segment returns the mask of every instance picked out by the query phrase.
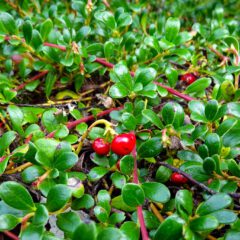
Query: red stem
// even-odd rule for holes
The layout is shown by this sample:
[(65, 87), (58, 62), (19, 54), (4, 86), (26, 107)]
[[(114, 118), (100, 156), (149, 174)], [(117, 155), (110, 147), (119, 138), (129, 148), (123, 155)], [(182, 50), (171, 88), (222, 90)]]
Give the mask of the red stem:
[[(79, 124), (85, 122), (90, 121), (95, 119), (95, 116), (93, 115), (89, 115), (91, 116), (87, 116), (83, 118), (73, 121), (67, 123), (67, 125), (66, 125), (68, 129), (72, 129), (73, 128)], [(122, 106), (118, 107), (105, 110), (97, 114), (96, 117), (101, 117), (106, 115), (112, 112), (113, 111), (117, 111), (122, 109), (124, 107)], [(50, 133), (45, 137), (49, 138), (53, 138), (55, 133), (55, 131), (54, 131)]]
[(104, 59), (100, 58), (96, 58), (94, 61), (101, 64), (102, 65), (103, 65), (109, 68), (113, 68), (114, 66), (115, 65), (109, 62), (106, 62)]
[(9, 231), (4, 231), (3, 233), (10, 238), (14, 240), (19, 240), (19, 239), (16, 235)]
[(44, 42), (43, 45), (46, 46), (59, 49), (62, 51), (66, 51), (66, 47), (61, 45), (54, 44), (52, 43)]
[(174, 89), (162, 84), (163, 83), (155, 82), (153, 83), (159, 86), (160, 86), (165, 89), (170, 93), (183, 99), (187, 101), (189, 101), (196, 100), (196, 99), (184, 94), (179, 92), (175, 90)]
[[(142, 206), (138, 206), (137, 209), (137, 213), (140, 225), (141, 232), (142, 236), (142, 240), (147, 240), (149, 239), (148, 234), (145, 223), (143, 215)], [(133, 176), (133, 183), (137, 184), (139, 183), (138, 176), (137, 159), (137, 155), (136, 146), (135, 146), (132, 152), (132, 155), (134, 159), (134, 163)]]
[(50, 71), (47, 70), (45, 70), (41, 72), (29, 79), (29, 81), (21, 84), (14, 89), (16, 91), (18, 91), (22, 89), (28, 84), (31, 82), (33, 82), (38, 79), (44, 76)]
[(142, 206), (138, 206), (137, 209), (138, 218), (140, 223), (141, 232), (142, 236), (142, 240), (149, 240), (148, 234), (145, 224), (143, 215)]

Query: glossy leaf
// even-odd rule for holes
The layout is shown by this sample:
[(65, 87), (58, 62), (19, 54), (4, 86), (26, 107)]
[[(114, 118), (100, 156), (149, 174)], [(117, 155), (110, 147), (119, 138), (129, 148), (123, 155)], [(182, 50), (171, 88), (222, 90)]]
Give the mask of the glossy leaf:
[(35, 206), (32, 198), (29, 192), (28, 192), (26, 188), (25, 188), (20, 184), (16, 182), (10, 181), (9, 181), (2, 183), (0, 186), (0, 196), (3, 201), (10, 206), (17, 209), (22, 210), (26, 210), (31, 211), (35, 210)]
[(138, 185), (133, 183), (127, 183), (122, 189), (122, 196), (123, 200), (128, 206), (132, 207), (136, 207), (143, 204), (144, 202), (145, 197), (143, 189)]

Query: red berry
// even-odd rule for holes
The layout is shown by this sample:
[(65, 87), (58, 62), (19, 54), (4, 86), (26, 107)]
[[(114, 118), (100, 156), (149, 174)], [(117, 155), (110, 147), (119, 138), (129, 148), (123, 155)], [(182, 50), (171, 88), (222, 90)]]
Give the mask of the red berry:
[(93, 150), (99, 155), (107, 155), (109, 153), (110, 149), (110, 144), (107, 142), (102, 138), (98, 138), (94, 140), (92, 146)]
[(136, 143), (136, 138), (134, 134), (132, 133), (126, 133), (118, 135), (113, 139), (111, 146), (111, 150), (115, 153), (119, 155), (126, 155), (132, 152), (133, 149)]
[(187, 85), (189, 85), (193, 83), (196, 79), (196, 76), (194, 74), (190, 73), (187, 73), (183, 75), (182, 74), (181, 79), (182, 81), (186, 82)]
[(188, 182), (188, 179), (186, 177), (179, 173), (176, 172), (171, 175), (171, 180), (173, 183), (180, 184), (184, 184)]

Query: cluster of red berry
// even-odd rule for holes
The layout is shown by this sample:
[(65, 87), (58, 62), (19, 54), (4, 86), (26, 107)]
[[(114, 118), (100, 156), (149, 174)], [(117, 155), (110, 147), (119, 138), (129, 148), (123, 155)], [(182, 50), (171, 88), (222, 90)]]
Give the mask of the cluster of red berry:
[(136, 138), (134, 134), (135, 133), (122, 133), (124, 134), (120, 134), (114, 137), (113, 141), (110, 143), (106, 141), (102, 138), (98, 138), (94, 140), (92, 146), (94, 151), (99, 155), (107, 155), (110, 151), (111, 150), (112, 152), (122, 156), (125, 155), (130, 154), (134, 148), (134, 147), (136, 143)]

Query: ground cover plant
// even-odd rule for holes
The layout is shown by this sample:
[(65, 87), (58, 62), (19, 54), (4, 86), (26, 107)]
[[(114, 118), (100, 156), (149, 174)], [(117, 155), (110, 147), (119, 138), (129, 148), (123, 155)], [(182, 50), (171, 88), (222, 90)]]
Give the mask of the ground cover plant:
[(240, 239), (240, 190), (240, 107), (239, 72), (240, 2), (236, 0), (220, 1), (170, 1), (128, 1), (106, 0), (102, 1), (80, 0), (59, 1), (55, 0), (2, 0), (0, 4), (0, 239), (45, 240), (63, 239), (84, 240), (133, 240), (142, 239), (165, 240), (180, 239), (195, 240), (208, 239), (235, 240)]

